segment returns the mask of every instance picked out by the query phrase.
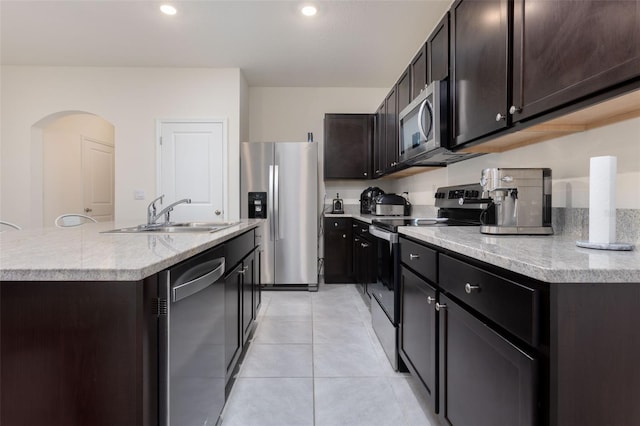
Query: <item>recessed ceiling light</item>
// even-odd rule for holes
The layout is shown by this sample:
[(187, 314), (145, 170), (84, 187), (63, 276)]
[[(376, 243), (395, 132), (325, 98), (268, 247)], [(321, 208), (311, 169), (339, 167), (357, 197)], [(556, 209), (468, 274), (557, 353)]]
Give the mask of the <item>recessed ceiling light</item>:
[(317, 8), (309, 5), (310, 6), (306, 6), (301, 9), (302, 14), (309, 17), (314, 16), (317, 12)]
[(165, 14), (170, 15), (175, 15), (177, 12), (176, 8), (170, 5), (165, 4), (165, 5), (160, 6), (160, 10)]

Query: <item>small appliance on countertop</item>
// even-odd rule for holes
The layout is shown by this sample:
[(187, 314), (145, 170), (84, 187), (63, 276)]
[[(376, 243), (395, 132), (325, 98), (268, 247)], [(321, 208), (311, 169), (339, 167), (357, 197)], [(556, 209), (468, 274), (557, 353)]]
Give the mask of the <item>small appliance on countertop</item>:
[(408, 199), (400, 195), (394, 194), (380, 194), (375, 199), (375, 207), (371, 214), (378, 216), (411, 216), (411, 204)]
[[(551, 214), (551, 168), (488, 168), (482, 170), (480, 182), (483, 190), (483, 197), (488, 197), (491, 201), (481, 218), (482, 224), (479, 232), (487, 234), (510, 235), (548, 235), (553, 234)], [(486, 218), (490, 214), (492, 218)]]
[(377, 187), (369, 187), (361, 193), (360, 200), (360, 214), (373, 214), (375, 210), (375, 200), (378, 195), (385, 194), (383, 190)]
[(337, 193), (335, 199), (333, 199), (332, 204), (332, 209), (331, 213), (334, 214), (343, 214), (344, 212), (344, 205), (343, 200), (339, 197), (339, 193)]

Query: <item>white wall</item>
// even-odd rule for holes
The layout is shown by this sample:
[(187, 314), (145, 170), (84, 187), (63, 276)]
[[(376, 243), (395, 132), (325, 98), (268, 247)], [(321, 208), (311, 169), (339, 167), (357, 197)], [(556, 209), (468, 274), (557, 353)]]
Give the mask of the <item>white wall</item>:
[[(0, 70), (1, 88), (1, 158), (0, 215), (3, 219), (24, 224), (31, 215), (33, 181), (31, 167), (41, 167), (31, 149), (32, 126), (44, 117), (59, 111), (77, 111), (93, 113), (112, 123), (115, 128), (115, 171), (116, 219), (120, 221), (145, 221), (147, 203), (156, 193), (156, 119), (223, 118), (228, 119), (229, 155), (229, 219), (239, 218), (239, 185), (240, 95), (242, 79), (240, 69), (141, 68), (43, 67), (19, 66), (3, 66)], [(139, 201), (132, 198), (135, 189), (145, 191), (147, 200)]]
[(433, 194), (436, 188), (440, 186), (478, 182), (482, 168), (493, 167), (547, 167), (552, 169), (553, 186), (552, 203), (553, 207), (587, 208), (589, 204), (589, 157), (609, 155), (616, 156), (618, 160), (617, 191), (617, 208), (640, 209), (640, 117), (622, 122), (497, 154), (490, 154), (453, 164), (444, 169), (423, 173), (394, 181), (393, 190), (397, 192), (409, 191), (411, 200), (415, 204), (433, 205)]
[(307, 132), (313, 132), (315, 142), (319, 143), (320, 204), (325, 193), (330, 201), (338, 191), (346, 203), (357, 202), (361, 191), (374, 181), (335, 181), (323, 182), (324, 146), (324, 113), (374, 113), (388, 92), (388, 88), (342, 88), (250, 87), (250, 141), (256, 142), (275, 141), (307, 141)]

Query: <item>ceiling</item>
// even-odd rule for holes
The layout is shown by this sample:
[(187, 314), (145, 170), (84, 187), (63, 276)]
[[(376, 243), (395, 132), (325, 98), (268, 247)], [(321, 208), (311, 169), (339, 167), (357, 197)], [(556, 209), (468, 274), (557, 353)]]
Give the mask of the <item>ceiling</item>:
[[(167, 2), (175, 5), (179, 12), (171, 17), (159, 12), (160, 1), (146, 0), (82, 0), (60, 1), (0, 0), (0, 60), (3, 65), (27, 65), (125, 67), (241, 67), (250, 86), (333, 87), (391, 87), (450, 4), (452, 0), (342, 0), (282, 1), (208, 0)], [(304, 17), (299, 10), (306, 3), (314, 3), (318, 9), (317, 15), (311, 18)]]

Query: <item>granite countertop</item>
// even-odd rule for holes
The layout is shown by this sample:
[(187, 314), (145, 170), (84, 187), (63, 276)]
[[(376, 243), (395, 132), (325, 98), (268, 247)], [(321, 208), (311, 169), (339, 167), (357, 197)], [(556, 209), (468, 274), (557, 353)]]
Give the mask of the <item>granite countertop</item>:
[(195, 233), (151, 234), (147, 233), (129, 234), (104, 234), (99, 232), (124, 227), (133, 226), (138, 224), (105, 222), (95, 224), (91, 223), (71, 228), (42, 228), (30, 230), (0, 232), (0, 281), (135, 281), (143, 279), (209, 248), (213, 247), (260, 225), (264, 221), (260, 219), (242, 220), (236, 225), (211, 233)]
[(476, 227), (399, 227), (399, 233), (472, 258), (542, 281), (552, 283), (640, 283), (640, 252), (637, 248), (632, 251), (620, 252), (580, 248), (576, 246), (575, 239), (563, 235), (543, 236), (498, 236), (481, 234)]

